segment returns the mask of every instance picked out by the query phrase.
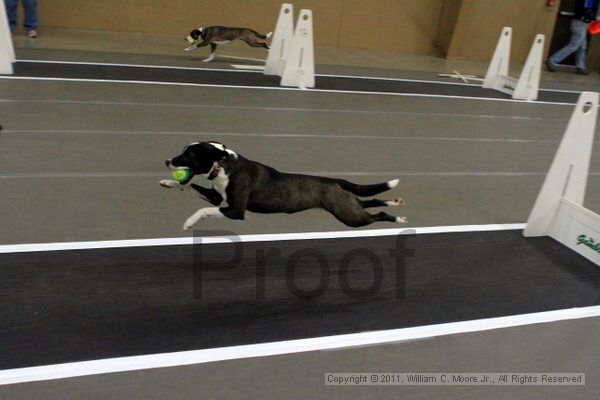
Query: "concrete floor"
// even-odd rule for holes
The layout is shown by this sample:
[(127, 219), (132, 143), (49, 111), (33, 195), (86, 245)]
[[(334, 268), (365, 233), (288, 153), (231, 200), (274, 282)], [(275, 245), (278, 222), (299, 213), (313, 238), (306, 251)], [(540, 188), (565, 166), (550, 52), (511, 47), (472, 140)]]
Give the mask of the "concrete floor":
[[(436, 99), (343, 94), (262, 91), (258, 104), (255, 91), (246, 89), (161, 87), (141, 85), (12, 81), (0, 81), (3, 105), (0, 116), (5, 129), (0, 138), (2, 197), (9, 200), (0, 211), (0, 219), (6, 228), (0, 232), (0, 243), (121, 239), (182, 236), (182, 222), (203, 204), (194, 194), (162, 190), (156, 182), (169, 176), (162, 162), (179, 153), (184, 145), (195, 140), (218, 140), (247, 157), (283, 170), (342, 177), (359, 182), (377, 182), (399, 177), (402, 184), (387, 196), (403, 196), (407, 206), (396, 211), (408, 217), (410, 226), (424, 226), (525, 222), (570, 115), (572, 106), (529, 104), (440, 98)], [(257, 233), (348, 229), (319, 210), (291, 215), (251, 215), (243, 222), (220, 220), (204, 221), (202, 229), (225, 229), (238, 233)], [(598, 175), (591, 175), (587, 203), (591, 209), (599, 207)], [(592, 173), (600, 172), (599, 158), (593, 156)], [(371, 227), (389, 227), (382, 222)]]
[[(252, 398), (275, 399), (446, 399), (597, 399), (600, 376), (596, 362), (600, 356), (600, 336), (588, 334), (600, 330), (600, 318), (587, 319), (511, 328), (493, 331), (446, 336), (437, 338), (377, 346), (230, 361), (182, 367), (138, 371), (15, 385), (0, 387), (0, 397), (13, 400), (38, 399), (50, 400), (81, 399), (166, 399), (179, 400), (199, 398), (224, 399), (245, 399)], [(586, 372), (586, 386), (512, 386), (508, 387), (478, 386), (324, 386), (324, 374), (331, 372)]]
[[(0, 244), (182, 236), (182, 221), (203, 204), (189, 193), (170, 192), (160, 188), (156, 182), (168, 175), (162, 160), (176, 154), (190, 141), (215, 138), (244, 155), (286, 171), (300, 171), (343, 177), (359, 182), (383, 181), (399, 176), (402, 185), (389, 195), (402, 195), (408, 204), (395, 212), (408, 216), (411, 226), (524, 222), (527, 216), (571, 113), (571, 107), (458, 99), (430, 99), (319, 93), (258, 92), (239, 89), (180, 88), (114, 84), (8, 81), (0, 80), (0, 120), (5, 130), (0, 135), (0, 196), (4, 205), (0, 209)], [(0, 388), (1, 398), (190, 398), (196, 396), (219, 398), (591, 398), (598, 392), (597, 341), (598, 318), (581, 321), (549, 324), (354, 350), (316, 353), (10, 386)], [(581, 388), (332, 388), (323, 386), (324, 371), (347, 372), (372, 369), (382, 371), (583, 371), (588, 373), (588, 386)], [(37, 42), (16, 37), (18, 58), (73, 59), (116, 62), (200, 64), (194, 59), (163, 51), (166, 47), (185, 45), (168, 38), (143, 39), (91, 32), (42, 31)], [(464, 73), (483, 74), (485, 64), (451, 63), (439, 59), (368, 52), (317, 49), (317, 58), (324, 73), (369, 73), (381, 76), (432, 77), (432, 73), (458, 69)], [(293, 215), (251, 215), (245, 222), (207, 221), (201, 228), (247, 233), (336, 230), (347, 229), (319, 210)], [(544, 75), (546, 87), (600, 88), (598, 76)], [(595, 148), (586, 205), (593, 210), (600, 209), (599, 162)], [(253, 57), (256, 50), (232, 46), (227, 52)], [(372, 228), (391, 227), (382, 223)]]

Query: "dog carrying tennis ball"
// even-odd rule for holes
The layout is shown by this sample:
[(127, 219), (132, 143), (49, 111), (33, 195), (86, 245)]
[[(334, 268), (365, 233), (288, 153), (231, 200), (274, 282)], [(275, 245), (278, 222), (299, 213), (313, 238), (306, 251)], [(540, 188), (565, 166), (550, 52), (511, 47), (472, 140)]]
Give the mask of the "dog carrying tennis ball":
[(192, 37), (188, 37), (187, 39), (189, 44), (192, 45), (196, 42), (195, 41)]
[(190, 179), (191, 173), (189, 169), (177, 169), (172, 172), (172, 178), (178, 182), (183, 184), (185, 183)]

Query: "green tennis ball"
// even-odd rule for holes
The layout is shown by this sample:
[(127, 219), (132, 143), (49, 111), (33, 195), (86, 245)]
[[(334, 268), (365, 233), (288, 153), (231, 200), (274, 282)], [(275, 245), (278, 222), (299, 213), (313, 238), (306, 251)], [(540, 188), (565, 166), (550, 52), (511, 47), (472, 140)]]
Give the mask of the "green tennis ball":
[(194, 43), (194, 39), (190, 37), (189, 39), (188, 37), (188, 41), (190, 45), (193, 45)]
[(189, 179), (191, 174), (189, 169), (177, 169), (172, 172), (172, 178), (180, 183), (184, 183), (188, 181)]

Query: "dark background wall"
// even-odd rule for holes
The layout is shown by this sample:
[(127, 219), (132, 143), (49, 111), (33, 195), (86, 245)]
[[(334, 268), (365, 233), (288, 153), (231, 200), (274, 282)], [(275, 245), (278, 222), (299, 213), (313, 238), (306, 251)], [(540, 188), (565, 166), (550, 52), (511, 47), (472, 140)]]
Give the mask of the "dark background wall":
[[(337, 47), (369, 49), (445, 56), (452, 59), (486, 60), (490, 58), (502, 26), (513, 26), (513, 44), (512, 63), (523, 63), (536, 32), (547, 35), (546, 50), (551, 45), (560, 2), (554, 7), (548, 8), (544, 0), (298, 0), (293, 3), (296, 11), (302, 8), (312, 9), (315, 16), (315, 44)], [(68, 28), (122, 32), (135, 32), (174, 35), (184, 35), (193, 27), (213, 25), (246, 26), (264, 32), (273, 30), (281, 2), (276, 0), (221, 0), (215, 3), (186, 0), (44, 0), (39, 2), (39, 14), (42, 27)], [(600, 63), (600, 47), (593, 39), (590, 51), (590, 64), (594, 66)]]

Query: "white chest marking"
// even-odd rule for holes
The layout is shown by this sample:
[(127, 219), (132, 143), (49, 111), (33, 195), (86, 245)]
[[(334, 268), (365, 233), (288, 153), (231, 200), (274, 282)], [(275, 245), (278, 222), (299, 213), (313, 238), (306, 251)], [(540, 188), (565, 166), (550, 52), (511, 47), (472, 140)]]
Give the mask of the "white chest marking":
[(213, 183), (213, 188), (222, 196), (223, 200), (220, 205), (220, 207), (228, 207), (226, 189), (229, 183), (229, 179), (226, 173), (222, 167), (218, 175), (214, 178)]
[(219, 45), (225, 44), (231, 42), (228, 40), (223, 40), (221, 41), (215, 41), (212, 43)]

